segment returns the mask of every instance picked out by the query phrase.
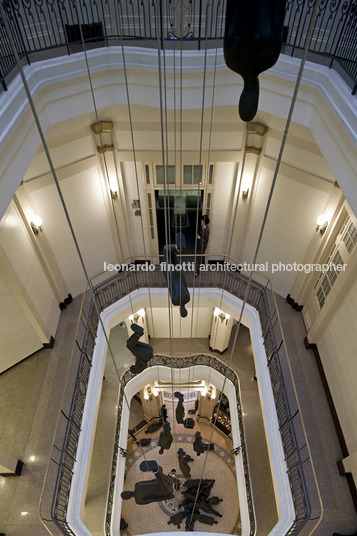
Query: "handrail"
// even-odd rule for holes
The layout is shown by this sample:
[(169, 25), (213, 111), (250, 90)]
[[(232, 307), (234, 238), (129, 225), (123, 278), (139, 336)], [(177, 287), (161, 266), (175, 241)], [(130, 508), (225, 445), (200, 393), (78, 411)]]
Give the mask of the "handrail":
[[(185, 20), (180, 22), (172, 0), (161, 1), (160, 13), (156, 14), (156, 3), (150, 0), (83, 0), (77, 3), (72, 0), (1, 0), (3, 4), (20, 58), (25, 58), (28, 63), (45, 58), (48, 50), (55, 51), (59, 55), (70, 54), (82, 50), (81, 35), (89, 47), (118, 45), (123, 40), (133, 45), (157, 46), (158, 37), (167, 49), (172, 42), (179, 39), (185, 44), (185, 48), (200, 48), (222, 46), (225, 22), (225, 0), (191, 0), (184, 11)], [(355, 45), (357, 41), (357, 5), (355, 0), (339, 1), (321, 2), (308, 57), (309, 60), (326, 65), (337, 70), (351, 88), (353, 96), (357, 90), (357, 54)], [(312, 14), (314, 2), (310, 0), (286, 0), (283, 52), (298, 57), (304, 48), (307, 32)], [(15, 68), (16, 63), (0, 16), (0, 83), (6, 91), (9, 76)], [(162, 35), (156, 35), (156, 28), (160, 28)], [(160, 24), (155, 23), (160, 15)]]
[[(243, 418), (242, 417), (242, 407), (240, 383), (238, 373), (231, 368), (217, 357), (209, 354), (197, 353), (189, 356), (182, 356), (176, 355), (173, 357), (162, 354), (155, 354), (148, 364), (148, 367), (164, 366), (178, 369), (188, 368), (200, 365), (211, 367), (215, 369), (232, 382), (235, 388), (238, 419), (239, 423), (240, 443), (244, 472), (244, 477), (247, 496), (247, 503), (249, 516), (250, 536), (254, 536), (256, 527), (255, 518), (254, 503), (252, 499), (252, 488), (251, 484), (247, 448), (245, 438), (246, 437)], [(116, 471), (119, 452), (119, 441), (124, 390), (126, 385), (135, 375), (129, 371), (125, 371), (120, 380), (117, 420), (112, 468), (108, 495), (106, 519), (105, 524), (105, 532), (106, 536), (110, 536), (111, 517), (113, 509), (113, 503)]]
[[(282, 332), (279, 314), (270, 280), (265, 275), (254, 273), (247, 300), (258, 311), (261, 324), (265, 348), (282, 440), (296, 512), (296, 518), (287, 535), (291, 536), (299, 533), (304, 525), (311, 523), (309, 494), (316, 493), (319, 512), (314, 512), (313, 519), (319, 521), (313, 525), (312, 532), (321, 521), (323, 507), (300, 408), (290, 364)], [(88, 384), (97, 328), (99, 319), (91, 301), (84, 307), (86, 295), (84, 292), (80, 319), (85, 329), (82, 341), (75, 340), (75, 348), (79, 361), (70, 408), (63, 412), (64, 428), (62, 448), (58, 449), (61, 453), (58, 472), (51, 515), (56, 524), (66, 534), (72, 534), (66, 522), (66, 509), (70, 490), (71, 480), (85, 399), (86, 389)], [(150, 287), (167, 287), (167, 282), (158, 269), (149, 273), (136, 271), (115, 273), (112, 277), (94, 286), (95, 296), (102, 310), (134, 290), (148, 287), (148, 276)], [(200, 279), (200, 287), (216, 287), (221, 288), (242, 299), (249, 278), (240, 272), (202, 272)], [(309, 491), (305, 479), (303, 465), (310, 463), (315, 489), (309, 484)], [(225, 262), (240, 264), (234, 259), (221, 255)], [(193, 274), (187, 274), (187, 282), (190, 287), (194, 281)], [(307, 459), (302, 460), (301, 456), (306, 448), (308, 453)], [(256, 277), (264, 277), (264, 285), (255, 280)], [(119, 264), (127, 264), (136, 260), (132, 258)], [(273, 310), (270, 314), (269, 296)]]

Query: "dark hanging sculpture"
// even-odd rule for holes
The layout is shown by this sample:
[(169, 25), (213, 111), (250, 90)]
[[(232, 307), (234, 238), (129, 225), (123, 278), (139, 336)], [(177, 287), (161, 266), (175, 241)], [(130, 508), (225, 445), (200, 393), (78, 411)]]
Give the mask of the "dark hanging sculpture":
[(139, 341), (140, 337), (145, 333), (142, 327), (136, 324), (132, 324), (130, 327), (134, 333), (127, 341), (126, 345), (128, 349), (132, 352), (136, 359), (135, 364), (129, 368), (131, 372), (136, 374), (142, 372), (147, 366), (147, 364), (153, 356), (153, 348), (149, 345), (145, 343)]
[(197, 456), (200, 456), (204, 451), (205, 450), (203, 444), (201, 434), (198, 430), (195, 434), (195, 439), (193, 445), (193, 449), (197, 454)]
[(212, 514), (218, 517), (223, 517), (220, 513), (211, 506), (216, 505), (220, 503), (223, 500), (216, 497), (209, 498), (210, 492), (216, 480), (202, 479), (189, 479), (183, 484), (187, 489), (181, 491), (184, 497), (179, 504), (179, 508), (183, 508), (185, 509), (179, 512), (180, 517), (175, 518), (172, 522), (177, 522), (181, 523), (181, 519), (186, 518), (185, 531), (193, 531), (195, 521), (197, 521), (211, 525), (218, 523), (212, 516), (208, 516), (199, 512), (201, 511)]
[(181, 528), (181, 524), (183, 520), (182, 514), (180, 513), (176, 513), (170, 517), (170, 520), (166, 523), (175, 525), (179, 529)]
[(175, 391), (174, 396), (179, 399), (179, 401), (177, 405), (175, 415), (176, 413), (176, 420), (178, 424), (184, 424), (185, 422), (184, 415), (185, 417), (185, 410), (183, 404), (184, 396), (181, 392), (176, 392)]
[(169, 294), (173, 305), (180, 307), (180, 317), (185, 318), (188, 313), (185, 306), (190, 300), (190, 295), (188, 290), (184, 273), (181, 269), (177, 270), (176, 267), (181, 266), (177, 254), (179, 251), (176, 245), (166, 245), (164, 248), (164, 259), (166, 264), (165, 277), (168, 283)]
[(163, 454), (164, 450), (168, 450), (170, 448), (173, 441), (173, 437), (171, 433), (171, 428), (169, 423), (168, 422), (164, 422), (163, 426), (163, 430), (160, 434), (158, 442), (158, 446), (160, 447), (159, 454)]
[(235, 72), (241, 75), (244, 81), (244, 86), (239, 103), (239, 114), (242, 120), (248, 122), (252, 120), (257, 112), (259, 96), (259, 84), (258, 75), (273, 66), (278, 59), (281, 50), (285, 9), (285, 0), (227, 0), (225, 33), (224, 38), (224, 55), (227, 66)]
[(191, 478), (190, 465), (189, 467), (188, 461), (193, 461), (193, 459), (188, 455), (186, 455), (186, 453), (181, 447), (177, 452), (178, 456), (178, 460), (180, 469), (185, 479), (186, 478)]
[(195, 420), (189, 417), (184, 420), (184, 427), (187, 429), (193, 429), (195, 425)]
[(145, 431), (145, 434), (151, 434), (155, 432), (162, 427), (162, 421), (161, 418), (159, 422), (155, 422), (149, 425)]
[(173, 483), (172, 479), (163, 473), (161, 466), (158, 465), (156, 461), (151, 460), (149, 461), (143, 461), (139, 467), (142, 472), (152, 471), (155, 475), (155, 479), (147, 481), (143, 481), (135, 483), (134, 491), (124, 491), (120, 494), (123, 500), (128, 500), (134, 496), (136, 504), (143, 505), (155, 502), (171, 499), (174, 497), (173, 490)]

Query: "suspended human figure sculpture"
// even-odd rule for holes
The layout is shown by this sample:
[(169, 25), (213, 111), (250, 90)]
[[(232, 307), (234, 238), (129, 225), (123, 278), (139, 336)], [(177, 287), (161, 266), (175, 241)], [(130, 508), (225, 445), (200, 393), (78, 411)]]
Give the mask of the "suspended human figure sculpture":
[[(180, 316), (184, 319), (188, 313), (185, 306), (190, 300), (190, 295), (187, 286), (185, 276), (181, 268), (181, 265), (178, 256), (179, 248), (175, 245), (166, 245), (164, 248), (164, 257), (166, 265), (165, 276), (168, 283), (168, 288), (171, 299), (173, 305), (180, 307)], [(180, 268), (177, 269), (178, 265)]]
[(205, 451), (202, 441), (201, 433), (198, 430), (195, 434), (195, 439), (193, 445), (193, 449), (197, 454), (197, 456), (199, 456)]
[(136, 504), (143, 505), (155, 502), (159, 502), (174, 498), (173, 489), (173, 482), (171, 478), (163, 473), (162, 468), (153, 460), (148, 461), (143, 461), (139, 467), (142, 472), (152, 471), (155, 475), (155, 479), (147, 481), (141, 481), (136, 483), (133, 491), (124, 491), (120, 494), (123, 500), (128, 500), (134, 496)]
[(126, 345), (128, 349), (132, 352), (136, 359), (135, 364), (129, 368), (132, 373), (139, 373), (143, 371), (147, 366), (148, 361), (153, 357), (153, 349), (149, 344), (143, 343), (139, 341), (140, 337), (145, 333), (142, 327), (134, 323), (131, 326), (132, 331), (134, 332), (132, 336), (128, 339)]
[(189, 461), (193, 461), (193, 459), (188, 455), (186, 453), (182, 448), (179, 448), (178, 452), (177, 450), (179, 466), (184, 478), (191, 478), (191, 471), (190, 467), (188, 463)]
[(176, 420), (178, 424), (184, 424), (185, 422), (185, 418), (184, 420), (185, 414), (185, 409), (183, 404), (184, 396), (183, 394), (177, 391), (174, 394), (175, 397), (178, 398), (178, 402), (176, 408), (175, 415), (176, 413)]
[(164, 450), (168, 450), (170, 448), (173, 441), (173, 437), (171, 433), (171, 428), (169, 423), (165, 422), (163, 426), (163, 430), (160, 434), (158, 442), (158, 446), (160, 447), (159, 454), (163, 454)]
[(273, 66), (278, 59), (281, 50), (285, 9), (285, 0), (227, 0), (225, 33), (224, 38), (224, 55), (227, 66), (235, 72), (241, 75), (244, 81), (244, 86), (239, 103), (239, 114), (242, 120), (248, 122), (252, 120), (257, 112), (259, 96), (259, 84), (258, 75)]

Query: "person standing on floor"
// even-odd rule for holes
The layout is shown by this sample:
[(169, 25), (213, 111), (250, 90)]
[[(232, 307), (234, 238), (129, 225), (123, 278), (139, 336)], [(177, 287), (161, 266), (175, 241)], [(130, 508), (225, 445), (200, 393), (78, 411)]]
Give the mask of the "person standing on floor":
[(205, 252), (208, 244), (209, 238), (209, 232), (210, 234), (209, 225), (210, 221), (207, 215), (203, 215), (201, 218), (201, 227), (197, 235), (198, 244), (197, 245), (197, 251), (199, 255), (197, 258), (195, 274), (196, 278), (199, 274), (200, 266), (205, 263)]
[(167, 418), (168, 412), (165, 404), (163, 404), (161, 408), (162, 417), (164, 422), (167, 422)]

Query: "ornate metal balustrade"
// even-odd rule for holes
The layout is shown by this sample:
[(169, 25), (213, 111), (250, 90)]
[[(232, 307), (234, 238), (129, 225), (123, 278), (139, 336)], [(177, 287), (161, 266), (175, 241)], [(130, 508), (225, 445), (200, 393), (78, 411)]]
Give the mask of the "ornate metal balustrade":
[[(295, 521), (285, 536), (292, 536), (300, 533), (305, 524), (315, 524), (310, 518), (311, 512), (309, 494), (314, 494), (313, 482), (306, 485), (303, 468), (309, 465), (311, 461), (306, 453), (306, 440), (295, 392), (291, 385), (292, 379), (287, 366), (282, 333), (276, 308), (271, 305), (273, 296), (268, 283), (264, 286), (253, 278), (249, 289), (247, 302), (253, 306), (259, 313), (268, 366), (272, 385), (282, 441), (296, 514)], [(51, 511), (52, 519), (64, 534), (73, 534), (66, 521), (67, 507), (86, 394), (90, 373), (96, 333), (99, 323), (98, 316), (91, 299), (85, 299), (81, 313), (76, 341), (76, 349), (72, 373), (74, 381), (70, 388), (74, 390), (69, 406), (62, 409), (56, 449), (58, 457), (52, 461), (59, 466), (55, 486)], [(149, 287), (166, 287), (166, 282), (162, 272), (158, 270), (147, 272), (138, 271), (120, 272), (101, 283), (95, 286), (95, 297), (102, 310), (134, 290)], [(242, 273), (223, 271), (201, 273), (200, 287), (217, 287), (243, 299), (249, 279)], [(187, 273), (187, 284), (194, 287), (195, 280), (192, 274)], [(109, 498), (108, 517), (111, 513), (112, 487)], [(115, 472), (113, 467), (111, 486), (114, 484), (113, 480)], [(312, 518), (321, 515), (317, 510)], [(115, 444), (115, 452), (119, 445)], [(124, 375), (124, 380), (129, 377)]]
[[(170, 47), (178, 39), (187, 47), (200, 47), (222, 46), (225, 18), (225, 0), (164, 0), (160, 2), (153, 0), (2, 0), (19, 55), (29, 62), (46, 57), (46, 51), (53, 50), (58, 55), (81, 51), (82, 37), (88, 47), (118, 45), (124, 40), (132, 45), (161, 46)], [(357, 0), (321, 0), (319, 13), (315, 24), (309, 59), (337, 69), (356, 94), (357, 86)], [(299, 56), (304, 48), (315, 0), (287, 0), (286, 7), (283, 53)], [(0, 81), (4, 90), (15, 66), (15, 60), (0, 16)]]
[[(221, 361), (212, 355), (198, 354), (187, 357), (183, 356), (170, 357), (156, 354), (147, 366), (164, 366), (177, 369), (193, 367), (199, 365), (204, 365), (215, 369), (232, 382), (235, 388), (237, 409), (239, 423), (240, 437), (240, 452), (242, 456), (245, 483), (249, 516), (250, 536), (255, 535), (255, 521), (250, 479), (243, 425), (242, 412), (239, 381), (236, 373)], [(117, 464), (118, 457), (121, 449), (119, 443), (122, 410), (124, 402), (123, 394), (126, 385), (135, 375), (129, 371), (126, 371), (121, 380), (115, 443), (109, 493), (108, 496), (108, 504), (105, 528), (107, 536), (110, 536), (111, 517), (113, 508), (113, 501)]]

